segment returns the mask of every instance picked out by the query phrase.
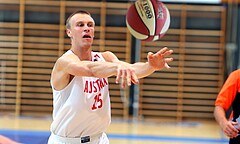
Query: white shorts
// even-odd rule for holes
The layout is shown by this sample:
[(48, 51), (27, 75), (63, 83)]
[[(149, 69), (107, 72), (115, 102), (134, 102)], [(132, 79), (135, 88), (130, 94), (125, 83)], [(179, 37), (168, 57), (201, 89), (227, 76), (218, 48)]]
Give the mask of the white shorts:
[(101, 133), (93, 136), (89, 136), (78, 138), (65, 138), (60, 136), (54, 135), (56, 134), (51, 134), (48, 141), (48, 144), (83, 144), (81, 143), (88, 144), (109, 144), (109, 141), (106, 134), (105, 133)]

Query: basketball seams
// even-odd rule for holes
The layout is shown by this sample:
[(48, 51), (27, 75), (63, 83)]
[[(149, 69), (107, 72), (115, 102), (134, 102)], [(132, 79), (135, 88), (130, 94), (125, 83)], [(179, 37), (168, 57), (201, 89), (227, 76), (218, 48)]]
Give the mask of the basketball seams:
[(139, 38), (139, 39), (144, 40), (148, 38), (148, 35), (145, 35), (140, 33), (136, 31), (127, 23), (128, 28), (132, 35)]
[[(154, 9), (155, 9), (155, 8), (151, 0), (145, 0), (147, 3), (149, 7), (149, 11), (151, 12), (152, 16), (150, 19), (147, 19), (147, 16), (146, 19), (145, 18), (144, 22), (149, 31), (149, 36), (153, 36), (155, 35), (156, 27), (157, 26), (156, 23), (156, 17)], [(146, 6), (145, 8), (147, 8)]]
[(128, 11), (127, 18), (126, 20), (128, 29), (129, 29), (133, 36), (134, 36), (142, 40), (144, 40), (149, 37), (148, 36), (149, 31), (142, 20), (140, 14), (139, 16), (139, 12), (138, 12), (136, 7), (136, 3), (132, 5), (131, 6)]
[(153, 6), (154, 15), (155, 17), (154, 16), (155, 20), (155, 30), (154, 35), (156, 35), (160, 34), (159, 28), (158, 25), (158, 19), (156, 15), (158, 12), (158, 5), (156, 1), (155, 0), (151, 0), (151, 2)]
[(138, 0), (133, 4), (131, 5), (127, 13), (127, 17), (126, 22), (128, 28), (130, 32), (135, 38), (146, 41), (154, 41), (160, 38), (165, 34), (169, 27), (170, 23), (170, 14), (167, 8), (163, 3), (158, 0)]
[(170, 25), (170, 15), (169, 11), (165, 5), (164, 7), (165, 11), (165, 15), (166, 19), (162, 29), (161, 28), (161, 33), (164, 33), (162, 34), (166, 33), (166, 32), (168, 29)]
[[(145, 35), (146, 35), (145, 41), (146, 40), (151, 41), (153, 36), (157, 35), (156, 34), (156, 17), (153, 4), (152, 4), (151, 0), (145, 0), (141, 1), (136, 1), (134, 5), (134, 6), (139, 17), (142, 23), (144, 24), (148, 31)], [(151, 19), (149, 20), (147, 17), (145, 12), (144, 14), (143, 6), (144, 4), (140, 2), (144, 2), (143, 1), (147, 3), (149, 7), (150, 11), (152, 15)], [(144, 40), (143, 38), (142, 40)]]
[(134, 6), (139, 17), (141, 22), (143, 23), (141, 24), (145, 24), (144, 25), (147, 30), (147, 33), (143, 33), (147, 36), (146, 40), (150, 35), (150, 31), (148, 27), (147, 26), (147, 25), (144, 20), (144, 14), (140, 7), (141, 7), (141, 5), (139, 1), (136, 1), (134, 5)]

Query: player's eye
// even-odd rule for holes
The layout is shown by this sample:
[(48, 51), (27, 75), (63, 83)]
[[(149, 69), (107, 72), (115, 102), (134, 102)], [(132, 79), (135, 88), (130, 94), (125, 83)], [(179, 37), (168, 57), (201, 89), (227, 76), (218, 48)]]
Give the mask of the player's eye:
[(78, 26), (83, 27), (84, 25), (85, 24), (82, 23), (78, 24)]
[(94, 26), (93, 23), (89, 23), (88, 26), (89, 27), (93, 27)]
[(77, 26), (82, 27), (85, 25), (82, 23), (78, 23)]

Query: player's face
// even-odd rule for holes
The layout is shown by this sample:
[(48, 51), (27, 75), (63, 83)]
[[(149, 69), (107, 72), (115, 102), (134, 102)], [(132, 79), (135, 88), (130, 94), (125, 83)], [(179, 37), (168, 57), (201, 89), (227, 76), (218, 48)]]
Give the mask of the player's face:
[(71, 27), (68, 33), (70, 32), (70, 37), (72, 38), (72, 42), (77, 45), (80, 46), (91, 46), (93, 42), (94, 34), (94, 28), (95, 24), (93, 18), (90, 16), (86, 14), (75, 14), (71, 19)]

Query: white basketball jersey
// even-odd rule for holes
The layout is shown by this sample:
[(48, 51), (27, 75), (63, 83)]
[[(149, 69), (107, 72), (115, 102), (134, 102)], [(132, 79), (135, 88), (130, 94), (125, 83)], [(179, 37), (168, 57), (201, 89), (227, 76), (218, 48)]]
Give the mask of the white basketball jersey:
[[(53, 88), (53, 121), (51, 125), (51, 132), (57, 135), (64, 137), (77, 137), (90, 136), (102, 132), (106, 131), (110, 123), (111, 119), (110, 101), (109, 92), (108, 82), (107, 78), (85, 77), (75, 76), (69, 84), (62, 90), (58, 91)], [(92, 52), (92, 61), (105, 61), (101, 54), (96, 52)], [(70, 50), (64, 54), (74, 54)]]

